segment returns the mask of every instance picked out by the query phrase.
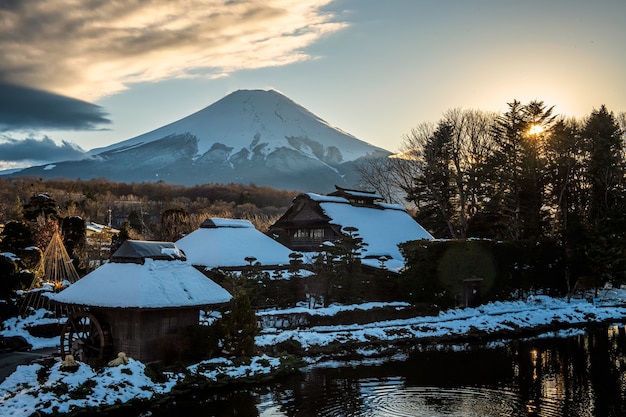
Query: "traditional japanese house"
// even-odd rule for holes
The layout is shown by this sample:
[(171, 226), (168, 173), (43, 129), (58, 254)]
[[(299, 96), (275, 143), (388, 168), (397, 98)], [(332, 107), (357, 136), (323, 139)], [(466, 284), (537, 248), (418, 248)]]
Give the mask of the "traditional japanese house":
[(323, 242), (338, 240), (347, 228), (355, 228), (365, 244), (362, 264), (378, 268), (382, 263), (388, 270), (397, 270), (404, 265), (404, 260), (397, 245), (410, 240), (433, 239), (431, 235), (411, 217), (402, 205), (384, 203), (382, 197), (375, 192), (347, 189), (336, 186), (336, 191), (327, 195), (312, 193), (299, 194), (293, 201), (291, 207), (269, 228), (269, 233), (275, 235), (279, 241), (295, 251), (309, 252), (318, 250)]
[(200, 310), (210, 306), (226, 303), (232, 298), (228, 292), (205, 276), (186, 261), (184, 253), (172, 242), (129, 241), (123, 243), (112, 256), (110, 262), (103, 265), (53, 297), (54, 301), (82, 309), (68, 318), (61, 335), (61, 356), (71, 354), (77, 359), (87, 361), (107, 360), (124, 351), (127, 356), (146, 362), (164, 359), (168, 346), (182, 329), (199, 323)]

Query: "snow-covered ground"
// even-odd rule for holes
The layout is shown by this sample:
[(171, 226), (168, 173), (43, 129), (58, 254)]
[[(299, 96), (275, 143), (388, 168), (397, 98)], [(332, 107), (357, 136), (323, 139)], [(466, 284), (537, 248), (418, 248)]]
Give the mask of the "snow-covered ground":
[[(624, 298), (605, 298), (602, 303), (594, 303), (581, 299), (564, 300), (541, 296), (534, 296), (525, 301), (497, 302), (486, 304), (476, 308), (455, 309), (444, 311), (436, 316), (425, 316), (364, 324), (354, 324), (334, 326), (318, 326), (294, 330), (264, 329), (256, 340), (257, 346), (274, 346), (279, 343), (291, 340), (299, 343), (306, 349), (337, 343), (347, 343), (351, 342), (366, 343), (376, 340), (383, 341), (395, 341), (403, 339), (417, 339), (462, 336), (474, 331), (494, 333), (519, 329), (526, 329), (558, 323), (581, 324), (626, 319), (626, 306), (623, 302)], [(330, 309), (337, 310), (337, 306)]]
[[(306, 349), (338, 343), (364, 343), (359, 352), (363, 356), (381, 354), (377, 349), (368, 349), (367, 344), (373, 341), (392, 341), (414, 339), (459, 336), (478, 330), (491, 334), (516, 329), (527, 329), (556, 323), (578, 325), (586, 323), (620, 321), (626, 319), (626, 309), (623, 294), (614, 294), (592, 303), (583, 299), (566, 300), (539, 296), (520, 301), (491, 303), (475, 308), (447, 310), (436, 316), (428, 316), (358, 325), (322, 326), (293, 330), (263, 329), (255, 340), (261, 349), (292, 339)], [(0, 415), (7, 417), (29, 415), (35, 411), (44, 413), (67, 412), (73, 408), (98, 407), (126, 402), (132, 399), (149, 399), (169, 392), (185, 375), (178, 373), (166, 374), (165, 382), (153, 382), (146, 374), (144, 364), (131, 359), (128, 364), (96, 370), (82, 363), (75, 372), (63, 370), (59, 361), (48, 367), (41, 364), (22, 365), (0, 385)], [(189, 374), (209, 382), (224, 378), (239, 378), (274, 372), (281, 364), (281, 359), (264, 355), (255, 357), (245, 364), (237, 363), (225, 358), (215, 358), (186, 368)], [(0, 334), (25, 336), (34, 348), (55, 346), (59, 339), (43, 340), (27, 337), (23, 323), (9, 319)], [(290, 312), (329, 315), (349, 309), (368, 309), (383, 306), (379, 302), (353, 306), (333, 306), (326, 309), (307, 310), (299, 308)], [(265, 311), (260, 314), (286, 314), (287, 310)], [(313, 365), (320, 358), (311, 357), (306, 360)], [(386, 305), (401, 308), (402, 302)]]

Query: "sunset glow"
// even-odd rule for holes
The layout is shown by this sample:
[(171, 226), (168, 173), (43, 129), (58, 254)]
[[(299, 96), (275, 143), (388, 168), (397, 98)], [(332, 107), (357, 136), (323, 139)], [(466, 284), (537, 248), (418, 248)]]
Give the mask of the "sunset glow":
[(543, 126), (537, 124), (533, 124), (529, 129), (528, 133), (533, 136), (536, 136), (542, 133), (544, 130)]

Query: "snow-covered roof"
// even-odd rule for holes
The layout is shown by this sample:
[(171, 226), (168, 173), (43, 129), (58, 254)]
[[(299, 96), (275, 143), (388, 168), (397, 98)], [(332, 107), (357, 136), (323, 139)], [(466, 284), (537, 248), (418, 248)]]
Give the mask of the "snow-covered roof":
[(403, 263), (404, 260), (397, 245), (407, 241), (434, 238), (424, 228), (411, 217), (401, 205), (375, 203), (373, 207), (365, 206), (356, 206), (332, 199), (325, 199), (318, 195), (311, 193), (306, 194), (317, 201), (324, 212), (331, 219), (328, 223), (339, 225), (343, 227), (356, 227), (360, 236), (367, 245), (362, 256), (376, 258), (386, 255)]
[(343, 197), (333, 196), (324, 195), (315, 193), (306, 193), (306, 194), (311, 200), (319, 202), (331, 202), (344, 203), (349, 204), (349, 200)]
[(119, 233), (119, 230), (110, 227), (105, 225), (103, 225), (89, 221), (88, 221), (84, 224), (86, 224), (86, 230), (90, 232), (97, 233), (101, 233), (107, 231), (113, 233)]
[(127, 240), (120, 246), (110, 258), (111, 262), (128, 262), (143, 263), (146, 258), (166, 260), (171, 260), (176, 259), (185, 260), (185, 256), (173, 242), (146, 241), (132, 240)]
[(374, 191), (357, 190), (340, 187), (335, 184), (336, 191), (329, 195), (338, 196), (345, 195), (350, 197), (371, 199), (374, 200), (383, 200), (383, 197), (378, 193)]
[(185, 252), (188, 262), (192, 264), (209, 268), (226, 267), (238, 267), (248, 265), (247, 257), (253, 257), (263, 265), (288, 265), (290, 261), (289, 255), (292, 251), (256, 229), (249, 221), (245, 220), (217, 218), (211, 218), (204, 222), (203, 226), (177, 241), (176, 245)]
[(111, 262), (103, 265), (59, 293), (49, 296), (56, 302), (96, 307), (133, 308), (160, 308), (201, 306), (228, 302), (232, 297), (226, 290), (205, 276), (188, 263), (181, 260), (166, 261), (147, 258), (144, 264)]
[(219, 218), (209, 218), (202, 223), (200, 227), (203, 228), (218, 228), (222, 227), (241, 228), (250, 228), (254, 229), (253, 225), (250, 221), (241, 219)]

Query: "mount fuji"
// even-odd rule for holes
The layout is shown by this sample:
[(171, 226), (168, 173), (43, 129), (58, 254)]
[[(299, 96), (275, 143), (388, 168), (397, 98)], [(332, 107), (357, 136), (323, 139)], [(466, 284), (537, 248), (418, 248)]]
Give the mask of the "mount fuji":
[(365, 158), (387, 157), (391, 152), (369, 144), (329, 124), (292, 100), (273, 90), (238, 90), (196, 113), (142, 135), (105, 147), (93, 149), (87, 153), (87, 158), (79, 161), (68, 161), (28, 168), (12, 175), (26, 176), (78, 178), (84, 179), (101, 178), (123, 182), (149, 182), (162, 181), (175, 184), (192, 185), (207, 183), (232, 183), (253, 184), (288, 190), (323, 192), (334, 190), (334, 185), (356, 186), (359, 179), (355, 166)]

